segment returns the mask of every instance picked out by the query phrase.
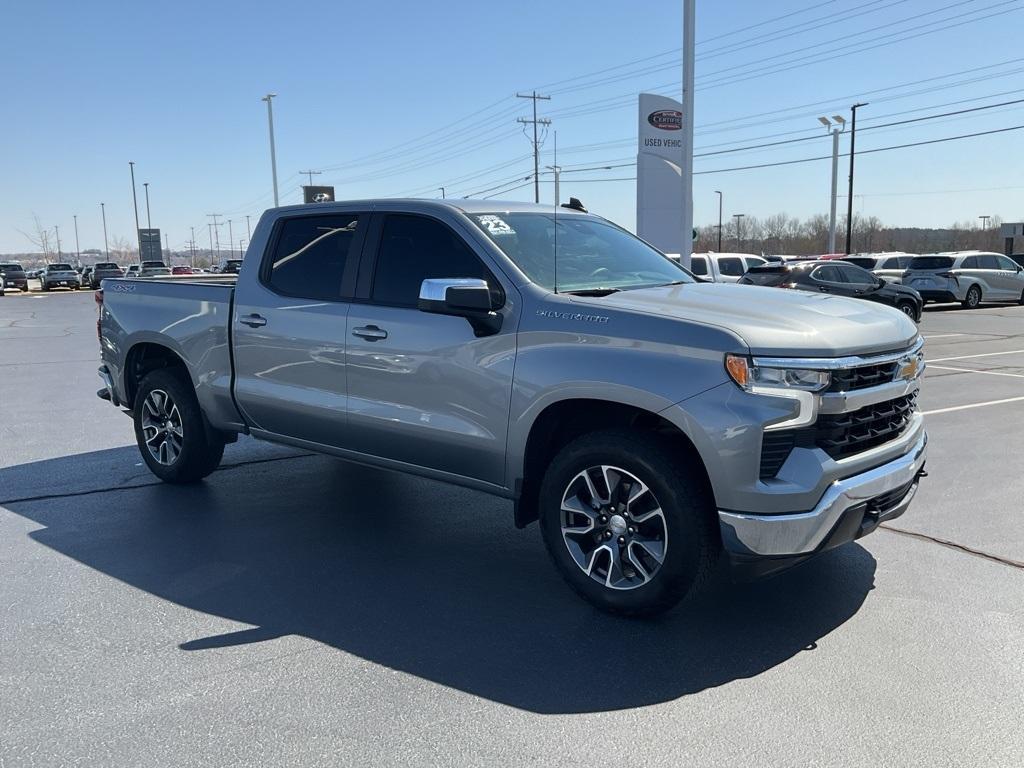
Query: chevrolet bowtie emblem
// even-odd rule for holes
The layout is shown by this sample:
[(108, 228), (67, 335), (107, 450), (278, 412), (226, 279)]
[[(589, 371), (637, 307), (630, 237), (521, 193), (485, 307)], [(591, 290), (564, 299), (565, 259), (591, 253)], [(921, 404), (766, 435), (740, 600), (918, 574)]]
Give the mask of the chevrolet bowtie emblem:
[(918, 373), (920, 364), (918, 358), (916, 356), (902, 359), (896, 377), (896, 379), (910, 380), (916, 377)]

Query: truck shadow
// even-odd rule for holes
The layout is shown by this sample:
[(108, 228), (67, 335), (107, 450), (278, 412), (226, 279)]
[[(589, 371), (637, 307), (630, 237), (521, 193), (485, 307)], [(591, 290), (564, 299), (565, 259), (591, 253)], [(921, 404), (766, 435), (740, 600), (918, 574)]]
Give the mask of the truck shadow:
[(132, 467), (138, 456), (133, 446), (0, 469), (0, 504), (43, 527), (29, 534), (34, 540), (128, 585), (189, 608), (253, 626), (227, 635), (167, 639), (188, 654), (299, 634), (370, 661), (491, 700), (538, 713), (571, 713), (616, 710), (659, 703), (762, 673), (802, 652), (819, 652), (816, 642), (855, 615), (873, 586), (875, 559), (859, 545), (846, 546), (775, 579), (739, 586), (720, 581), (697, 600), (655, 621), (611, 618), (587, 606), (564, 585), (547, 560), (536, 526), (521, 532), (512, 528), (510, 503), (477, 493), (406, 476), (348, 465), (322, 457), (297, 457), (219, 471), (202, 484), (190, 487), (159, 485), (32, 500), (31, 478), (123, 463)]

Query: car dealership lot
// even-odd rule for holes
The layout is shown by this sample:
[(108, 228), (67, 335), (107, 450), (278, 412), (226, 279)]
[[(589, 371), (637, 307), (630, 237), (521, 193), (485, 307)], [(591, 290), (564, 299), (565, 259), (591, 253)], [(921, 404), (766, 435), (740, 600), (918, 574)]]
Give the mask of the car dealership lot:
[(243, 439), (227, 448), (223, 468), (198, 487), (160, 485), (140, 464), (129, 419), (97, 397), (95, 305), (89, 293), (62, 292), (0, 300), (0, 638), (0, 763), (169, 764), (593, 764), (610, 760), (649, 765), (753, 764), (1019, 765), (1024, 742), (1019, 703), (1024, 684), (1024, 527), (1019, 523), (1024, 484), (1024, 306), (995, 306), (973, 311), (928, 306), (921, 324), (929, 362), (920, 405), (929, 416), (930, 472), (909, 512), (886, 529), (773, 580), (743, 585), (718, 584), (694, 604), (652, 623), (610, 618), (580, 602), (560, 580), (545, 556), (536, 527), (516, 532), (507, 501)]

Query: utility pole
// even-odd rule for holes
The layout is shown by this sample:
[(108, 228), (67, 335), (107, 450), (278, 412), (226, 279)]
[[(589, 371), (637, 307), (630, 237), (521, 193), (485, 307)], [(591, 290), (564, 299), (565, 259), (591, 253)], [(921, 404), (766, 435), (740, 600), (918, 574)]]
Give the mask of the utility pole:
[(152, 228), (151, 224), (150, 205), (148, 191), (149, 182), (144, 182), (145, 200), (146, 204), (147, 220), (147, 228)]
[(309, 179), (309, 186), (312, 186), (312, 175), (320, 175), (323, 171), (315, 170), (303, 170), (298, 172), (301, 174), (306, 174)]
[(546, 96), (538, 95), (535, 90), (530, 94), (526, 94), (516, 93), (517, 97), (531, 99), (533, 103), (533, 115), (532, 119), (518, 117), (516, 121), (525, 125), (532, 124), (533, 128), (534, 175), (535, 197), (535, 203), (539, 203), (539, 151), (540, 145), (538, 135), (538, 125), (547, 126), (551, 124), (551, 120), (544, 118), (538, 119), (537, 114), (537, 100), (550, 100), (551, 96)]
[(240, 250), (240, 258), (244, 258), (244, 249), (243, 245), (246, 241), (242, 239), (239, 240)]
[(59, 235), (59, 226), (55, 225), (55, 231), (57, 247), (58, 263), (62, 259), (60, 238)]
[(742, 252), (741, 222), (742, 218), (746, 215), (741, 213), (742, 214), (734, 214), (733, 217), (735, 220), (736, 231), (737, 247), (737, 252)]
[(105, 203), (101, 202), (101, 212), (103, 224), (104, 238), (104, 247), (105, 257), (108, 262), (110, 261), (110, 256), (108, 244), (106, 219), (105, 216)]
[(219, 228), (222, 224), (217, 221), (217, 218), (221, 216), (221, 214), (206, 214), (212, 218), (212, 230), (216, 246), (216, 253), (218, 261), (220, 257), (219, 234)]
[(848, 206), (846, 228), (846, 234), (845, 255), (851, 254), (852, 236), (852, 232), (854, 181), (855, 142), (856, 122), (856, 115), (857, 109), (867, 105), (867, 103), (857, 103), (851, 107), (851, 137), (850, 152), (849, 175)]
[[(831, 120), (825, 117), (819, 117), (818, 119), (832, 135), (832, 164), (831, 187), (830, 214), (829, 232), (827, 248), (827, 253), (835, 253), (836, 216), (837, 202), (838, 167), (839, 145), (839, 134), (845, 130), (846, 119), (839, 115), (833, 115)], [(833, 120), (840, 127), (833, 127)]]
[(74, 223), (75, 236), (76, 248), (76, 259), (79, 265), (81, 264), (80, 251), (79, 237), (77, 223), (77, 215), (73, 215)]
[(273, 93), (269, 93), (260, 100), (266, 102), (268, 118), (270, 148), (272, 171), (274, 206), (279, 208), (278, 185), (277, 180), (276, 157), (272, 108), (272, 99), (277, 96)]
[(210, 254), (211, 268), (214, 260), (214, 252), (213, 229), (213, 224), (208, 222), (208, 228), (210, 243)]
[(723, 192), (715, 190), (715, 193), (719, 196), (718, 231), (718, 247), (717, 252), (722, 253), (722, 233), (723, 227), (722, 220), (723, 198)]
[(247, 232), (248, 240), (251, 241), (250, 217), (251, 216), (247, 215), (246, 215)]
[(233, 258), (233, 239), (232, 220), (228, 218), (229, 234), (229, 258)]
[(694, 106), (695, 36), (695, 0), (683, 0), (683, 43), (682, 82), (683, 86), (682, 101), (682, 164), (680, 170), (682, 189), (682, 209), (681, 213), (682, 243), (680, 253), (680, 263), (685, 269), (690, 269), (692, 261), (693, 241), (693, 152)]
[(195, 265), (195, 239), (194, 226), (190, 227), (191, 233), (190, 247), (191, 257), (191, 266), (194, 267)]
[(135, 217), (139, 261), (141, 262), (141, 234), (139, 231), (139, 225), (137, 199), (134, 175), (134, 162), (129, 160), (131, 175), (133, 198), (133, 202)]
[(168, 261), (171, 256), (169, 245), (169, 236), (167, 232), (164, 232), (165, 244), (165, 249), (167, 253)]

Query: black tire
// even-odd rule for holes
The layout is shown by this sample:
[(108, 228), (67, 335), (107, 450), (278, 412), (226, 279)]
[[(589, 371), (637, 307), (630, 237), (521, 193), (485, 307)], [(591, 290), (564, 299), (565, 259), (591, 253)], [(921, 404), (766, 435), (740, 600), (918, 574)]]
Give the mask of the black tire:
[[(213, 472), (221, 461), (225, 443), (214, 437), (208, 429), (196, 398), (193, 386), (187, 375), (181, 369), (163, 368), (151, 372), (144, 377), (135, 396), (133, 415), (137, 443), (143, 459), (152, 473), (165, 482), (176, 484), (184, 484), (197, 482)], [(179, 452), (172, 462), (162, 463), (147, 446), (143, 423), (143, 414), (148, 398), (156, 390), (166, 393), (177, 410), (181, 434)]]
[(980, 287), (976, 284), (970, 286), (962, 303), (962, 307), (969, 309), (975, 309), (980, 306), (982, 298), (982, 292)]
[[(714, 504), (701, 471), (686, 465), (668, 442), (654, 435), (623, 430), (607, 430), (584, 435), (565, 446), (550, 463), (542, 482), (540, 493), (540, 526), (545, 544), (560, 573), (578, 594), (597, 607), (611, 613), (636, 616), (650, 616), (669, 610), (709, 578), (720, 549)], [(608, 465), (620, 468), (649, 487), (663, 513), (665, 536), (663, 559), (646, 582), (638, 586), (619, 589), (610, 587), (585, 571), (570, 552), (562, 531), (562, 501), (579, 475), (589, 467)], [(599, 541), (598, 534), (593, 532), (586, 541)], [(614, 536), (608, 545), (616, 547), (616, 540)], [(604, 570), (606, 575), (611, 572), (610, 563)]]
[(1024, 290), (1022, 290), (1022, 293), (1018, 301), (1019, 305), (1024, 305)]
[(897, 303), (896, 308), (898, 309), (911, 319), (917, 322), (919, 318), (916, 306), (913, 302), (907, 301), (902, 301)]

